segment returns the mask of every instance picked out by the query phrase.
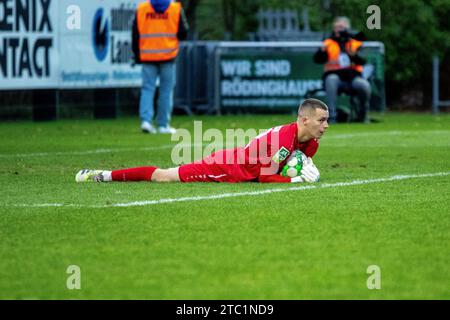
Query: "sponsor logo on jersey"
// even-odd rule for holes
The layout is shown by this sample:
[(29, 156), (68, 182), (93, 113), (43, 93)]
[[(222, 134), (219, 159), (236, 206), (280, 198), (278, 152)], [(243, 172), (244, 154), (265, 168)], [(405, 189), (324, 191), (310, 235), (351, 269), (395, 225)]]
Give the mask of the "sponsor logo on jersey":
[(289, 155), (290, 154), (289, 150), (284, 147), (282, 147), (282, 148), (278, 150), (276, 154), (273, 156), (272, 160), (276, 163), (280, 163), (286, 159)]

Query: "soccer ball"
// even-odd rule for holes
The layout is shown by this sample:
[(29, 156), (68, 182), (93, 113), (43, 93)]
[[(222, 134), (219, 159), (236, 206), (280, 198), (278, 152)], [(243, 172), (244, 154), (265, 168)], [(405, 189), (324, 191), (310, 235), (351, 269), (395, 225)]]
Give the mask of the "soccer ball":
[(304, 153), (299, 150), (295, 150), (288, 159), (286, 165), (282, 168), (281, 175), (287, 177), (291, 177), (291, 178), (299, 176), (301, 172), (303, 166), (303, 162), (306, 161), (307, 157)]

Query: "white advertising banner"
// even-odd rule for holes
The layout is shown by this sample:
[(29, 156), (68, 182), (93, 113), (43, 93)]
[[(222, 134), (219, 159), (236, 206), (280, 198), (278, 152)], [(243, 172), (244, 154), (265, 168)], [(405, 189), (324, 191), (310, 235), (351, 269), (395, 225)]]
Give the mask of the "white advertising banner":
[(58, 54), (58, 0), (0, 0), (0, 89), (35, 88), (55, 88), (58, 84), (58, 67), (59, 63)]
[(59, 88), (120, 87), (139, 86), (141, 82), (141, 68), (137, 66), (132, 66), (131, 35), (132, 24), (137, 4), (143, 0), (88, 0), (82, 1), (60, 0), (60, 8), (66, 8), (71, 13), (71, 5), (76, 4), (79, 8), (81, 15), (80, 25), (76, 29), (76, 23), (69, 19), (70, 15), (65, 12), (60, 13), (68, 19), (60, 19), (59, 23), (60, 39), (60, 45)]
[(130, 87), (141, 86), (141, 69), (139, 65), (132, 66), (131, 35), (132, 23), (137, 5), (143, 0), (0, 0), (0, 90), (52, 88), (89, 88)]

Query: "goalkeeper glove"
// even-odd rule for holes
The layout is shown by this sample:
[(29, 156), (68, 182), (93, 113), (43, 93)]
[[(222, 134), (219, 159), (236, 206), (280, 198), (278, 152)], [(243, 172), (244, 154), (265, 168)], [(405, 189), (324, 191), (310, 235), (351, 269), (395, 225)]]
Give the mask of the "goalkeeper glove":
[(291, 178), (291, 183), (298, 183), (300, 182), (301, 183), (306, 181), (300, 176), (296, 176), (296, 177)]
[(314, 182), (318, 182), (320, 178), (320, 174), (317, 168), (312, 161), (310, 157), (304, 162), (300, 177), (307, 182), (313, 183)]

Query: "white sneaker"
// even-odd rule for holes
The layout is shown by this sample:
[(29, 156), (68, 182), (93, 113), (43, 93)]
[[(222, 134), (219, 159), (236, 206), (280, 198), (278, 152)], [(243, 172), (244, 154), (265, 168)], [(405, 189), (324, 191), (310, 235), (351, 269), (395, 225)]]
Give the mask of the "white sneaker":
[(85, 170), (81, 170), (76, 174), (75, 181), (78, 182), (104, 182), (103, 170), (95, 170), (83, 169)]
[(141, 130), (145, 133), (149, 133), (153, 134), (156, 133), (156, 129), (148, 122), (147, 121), (143, 121), (141, 125)]
[(172, 127), (168, 126), (164, 127), (160, 127), (158, 128), (158, 132), (162, 134), (174, 134), (176, 133), (176, 129)]

